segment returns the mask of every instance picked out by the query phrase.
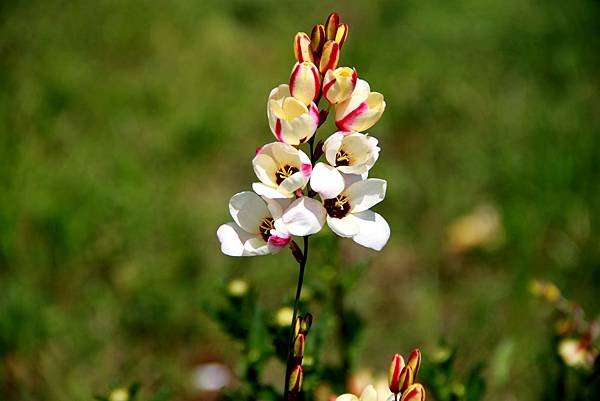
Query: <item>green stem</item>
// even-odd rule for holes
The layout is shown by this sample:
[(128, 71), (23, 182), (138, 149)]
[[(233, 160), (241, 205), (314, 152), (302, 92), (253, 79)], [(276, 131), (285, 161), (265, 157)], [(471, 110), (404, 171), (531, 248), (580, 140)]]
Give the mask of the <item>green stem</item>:
[(292, 367), (291, 365), (293, 348), (295, 322), (298, 315), (299, 304), (304, 278), (304, 274), (308, 256), (309, 244), (309, 236), (303, 237), (304, 242), (303, 257), (299, 265), (299, 271), (292, 319), (290, 327), (288, 346), (288, 352), (286, 366), (284, 394), (284, 400), (287, 401), (289, 398), (289, 378)]

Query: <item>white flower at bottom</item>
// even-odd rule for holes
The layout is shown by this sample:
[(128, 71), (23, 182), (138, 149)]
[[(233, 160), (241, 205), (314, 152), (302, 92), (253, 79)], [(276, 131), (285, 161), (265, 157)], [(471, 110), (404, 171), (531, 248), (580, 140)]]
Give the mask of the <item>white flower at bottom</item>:
[(289, 233), (281, 219), (283, 210), (290, 202), (285, 200), (278, 201), (265, 199), (250, 191), (245, 191), (234, 195), (229, 202), (230, 213), (234, 221), (221, 225), (217, 231), (217, 236), (221, 244), (221, 249), (224, 254), (231, 256), (253, 256), (271, 254), (275, 254), (288, 244), (291, 238)]
[(323, 205), (327, 215), (327, 224), (335, 233), (343, 237), (351, 238), (360, 245), (379, 251), (384, 247), (390, 237), (390, 229), (388, 224), (382, 216), (368, 209), (384, 200), (387, 184), (385, 180), (373, 178), (360, 180), (360, 176), (355, 175), (342, 177), (342, 181), (337, 180), (339, 174), (333, 167), (320, 163), (315, 168), (311, 177), (311, 187), (320, 194), (323, 200)]
[(363, 391), (359, 397), (352, 394), (343, 394), (336, 398), (336, 401), (378, 401), (376, 389), (372, 385), (368, 385)]

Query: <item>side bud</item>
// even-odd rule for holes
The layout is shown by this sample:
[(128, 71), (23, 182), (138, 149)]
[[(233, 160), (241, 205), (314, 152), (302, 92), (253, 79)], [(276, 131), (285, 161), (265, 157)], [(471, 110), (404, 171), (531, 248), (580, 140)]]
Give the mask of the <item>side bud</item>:
[(305, 338), (304, 334), (299, 334), (296, 338), (294, 342), (293, 353), (294, 358), (298, 358), (300, 359), (302, 358), (304, 354), (305, 344)]
[(304, 374), (302, 365), (297, 365), (290, 373), (288, 388), (288, 391), (292, 393), (297, 393), (301, 391), (303, 380), (303, 376)]
[(416, 378), (420, 367), (421, 361), (421, 353), (419, 349), (416, 349), (412, 351), (407, 360), (407, 366), (410, 366), (413, 371), (413, 375), (415, 379)]
[(307, 34), (303, 32), (298, 32), (294, 38), (294, 51), (295, 57), (298, 62), (308, 61), (312, 62), (314, 61), (311, 46), (311, 40)]
[(314, 54), (319, 54), (326, 40), (325, 35), (325, 27), (321, 24), (316, 24), (313, 28), (311, 35), (311, 47)]
[(296, 63), (291, 73), (289, 87), (291, 95), (306, 105), (310, 105), (312, 101), (316, 99), (320, 92), (321, 83), (318, 69), (312, 62), (308, 61)]
[(323, 47), (322, 53), (319, 65), (319, 69), (322, 74), (325, 74), (328, 70), (336, 69), (339, 59), (339, 43), (332, 40), (328, 40)]
[(323, 96), (332, 104), (340, 103), (350, 97), (356, 86), (357, 80), (357, 71), (348, 67), (341, 67), (334, 70), (328, 70), (325, 74), (323, 81)]
[(326, 38), (328, 40), (334, 40), (338, 29), (339, 23), (339, 16), (337, 13), (333, 12), (328, 16), (325, 26)]
[(406, 365), (401, 371), (398, 381), (399, 392), (403, 393), (406, 390), (413, 384), (414, 380), (414, 374), (412, 369), (410, 366)]
[(403, 394), (400, 401), (425, 401), (426, 395), (424, 387), (419, 383), (415, 383), (408, 388)]
[(339, 43), (340, 49), (342, 48), (344, 43), (345, 43), (348, 33), (348, 24), (340, 24), (337, 30), (334, 38), (335, 42)]
[(405, 365), (404, 361), (402, 356), (396, 353), (392, 359), (388, 373), (388, 382), (389, 388), (392, 393), (397, 394), (400, 392), (400, 378), (401, 372)]

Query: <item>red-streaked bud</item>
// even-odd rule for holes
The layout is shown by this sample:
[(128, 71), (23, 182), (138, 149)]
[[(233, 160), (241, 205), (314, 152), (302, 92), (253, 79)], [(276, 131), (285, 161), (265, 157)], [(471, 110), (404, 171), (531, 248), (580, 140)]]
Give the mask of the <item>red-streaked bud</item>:
[(348, 28), (349, 30), (348, 24), (340, 24), (337, 30), (334, 38), (335, 42), (339, 43), (340, 49), (342, 48), (346, 40), (348, 33)]
[(288, 391), (292, 393), (297, 393), (301, 391), (303, 379), (304, 371), (303, 373), (303, 368), (301, 365), (297, 365), (290, 373), (288, 388)]
[(420, 366), (421, 362), (421, 353), (419, 349), (417, 348), (411, 352), (407, 360), (406, 364), (412, 368), (414, 378), (416, 379)]
[(405, 365), (403, 357), (396, 353), (392, 359), (388, 373), (388, 382), (389, 388), (392, 393), (396, 394), (400, 392), (400, 378), (401, 372)]
[(331, 40), (335, 39), (336, 34), (339, 24), (339, 17), (337, 13), (333, 12), (328, 16), (325, 26), (326, 39)]
[(325, 35), (325, 27), (321, 24), (316, 24), (313, 28), (311, 35), (311, 47), (314, 54), (319, 54), (326, 40)]
[(408, 388), (402, 393), (401, 401), (425, 401), (426, 397), (426, 393), (424, 387), (419, 383), (415, 383)]
[(402, 368), (398, 381), (399, 391), (399, 392), (403, 392), (414, 383), (414, 376), (412, 368), (407, 365)]
[(296, 358), (302, 358), (304, 354), (305, 344), (305, 335), (303, 334), (299, 334), (295, 339), (293, 349), (293, 356)]
[(339, 44), (333, 40), (329, 40), (324, 44), (319, 65), (319, 69), (322, 74), (325, 74), (328, 70), (336, 69), (339, 59)]
[(356, 86), (358, 78), (356, 70), (348, 67), (341, 67), (334, 70), (328, 70), (325, 74), (323, 80), (323, 96), (327, 99), (329, 103), (334, 104), (340, 103), (350, 97)]
[(299, 334), (307, 335), (308, 332), (312, 324), (313, 319), (312, 314), (308, 313), (303, 317), (301, 318), (300, 329)]
[(309, 37), (306, 33), (302, 32), (298, 32), (294, 38), (294, 51), (295, 57), (298, 62), (308, 61), (312, 62), (314, 61), (311, 46), (311, 41)]
[(291, 73), (290, 77), (289, 86), (290, 94), (295, 98), (308, 106), (314, 100), (319, 96), (321, 85), (320, 75), (318, 69), (312, 62), (305, 61), (296, 63)]

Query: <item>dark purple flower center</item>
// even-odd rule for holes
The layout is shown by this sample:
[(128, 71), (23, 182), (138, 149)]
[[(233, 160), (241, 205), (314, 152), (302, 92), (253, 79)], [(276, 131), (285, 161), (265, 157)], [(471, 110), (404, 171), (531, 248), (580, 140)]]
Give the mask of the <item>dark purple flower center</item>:
[(274, 227), (274, 222), (273, 218), (269, 217), (263, 219), (260, 226), (259, 225), (260, 234), (264, 241), (268, 242), (269, 237), (271, 236), (270, 231), (275, 228)]
[(282, 183), (285, 179), (289, 177), (295, 173), (299, 171), (299, 169), (293, 166), (285, 165), (283, 166), (282, 166), (276, 171), (275, 176), (276, 182), (278, 185)]
[(324, 200), (324, 206), (329, 216), (335, 218), (342, 218), (346, 216), (349, 212), (351, 207), (349, 200), (349, 198), (343, 195), (340, 195), (335, 198), (332, 198)]
[(341, 150), (337, 152), (336, 157), (336, 166), (348, 166), (350, 163), (350, 157), (348, 153), (343, 150)]

